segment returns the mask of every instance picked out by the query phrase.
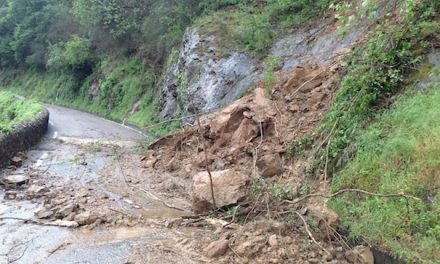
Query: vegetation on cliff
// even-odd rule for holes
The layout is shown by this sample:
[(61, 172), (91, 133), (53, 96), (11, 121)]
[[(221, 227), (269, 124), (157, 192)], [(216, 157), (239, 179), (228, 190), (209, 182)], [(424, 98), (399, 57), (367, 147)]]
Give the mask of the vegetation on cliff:
[[(440, 209), (438, 190), (438, 148), (439, 144), (436, 140), (440, 131), (435, 121), (439, 113), (437, 102), (439, 98), (439, 84), (435, 82), (425, 90), (416, 92), (410, 83), (417, 80), (429, 78), (429, 74), (436, 75), (439, 70), (419, 69), (424, 56), (438, 46), (440, 40), (439, 1), (402, 1), (395, 17), (389, 17), (379, 24), (365, 43), (358, 45), (348, 59), (349, 64), (331, 110), (322, 124), (320, 132), (328, 136), (328, 141), (319, 156), (319, 163), (335, 173), (331, 186), (335, 192), (342, 189), (353, 188), (381, 194), (405, 194), (420, 198), (416, 200), (404, 198), (393, 199), (347, 194), (329, 203), (342, 217), (353, 238), (361, 238), (372, 244), (389, 251), (396, 256), (415, 263), (431, 263), (440, 257), (440, 235), (439, 231)], [(416, 77), (410, 78), (414, 71), (422, 71)], [(406, 87), (408, 87), (403, 95), (398, 94)]]

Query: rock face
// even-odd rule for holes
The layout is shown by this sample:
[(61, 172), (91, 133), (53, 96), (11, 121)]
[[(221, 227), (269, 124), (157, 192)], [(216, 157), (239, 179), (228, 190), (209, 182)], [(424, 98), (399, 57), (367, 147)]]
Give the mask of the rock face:
[(343, 37), (336, 31), (332, 30), (327, 33), (325, 28), (314, 28), (304, 32), (298, 32), (284, 37), (275, 43), (271, 50), (271, 55), (280, 57), (284, 63), (283, 68), (285, 70), (299, 66), (305, 63), (309, 64), (326, 65), (332, 63), (337, 56), (345, 53), (349, 47), (365, 33), (360, 30), (353, 30)]
[[(206, 113), (217, 108), (223, 104), (231, 102), (239, 97), (240, 94), (254, 84), (258, 75), (256, 71), (256, 62), (246, 54), (238, 52), (226, 52), (219, 48), (218, 41), (214, 36), (201, 34), (197, 28), (188, 28), (185, 34), (183, 42), (177, 62), (173, 64), (166, 74), (165, 83), (160, 100), (160, 112), (162, 117), (169, 118), (174, 116), (180, 111), (192, 113), (196, 111)], [(191, 99), (195, 109), (190, 105), (188, 97), (180, 98), (182, 90), (186, 89), (188, 94), (193, 95)]]
[[(213, 180), (215, 198), (217, 207), (223, 207), (229, 205), (235, 204), (245, 197), (245, 187), (249, 181), (249, 177), (234, 170), (225, 170), (221, 171), (215, 171), (211, 172)], [(212, 208), (212, 203), (209, 176), (207, 172), (200, 172), (193, 177), (193, 208), (196, 213), (202, 213), (206, 212)]]

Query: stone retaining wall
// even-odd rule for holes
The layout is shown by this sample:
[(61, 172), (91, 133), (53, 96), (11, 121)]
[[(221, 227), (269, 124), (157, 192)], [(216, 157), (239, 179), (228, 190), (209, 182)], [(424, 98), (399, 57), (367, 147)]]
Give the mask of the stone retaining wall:
[(49, 113), (47, 109), (45, 109), (40, 113), (38, 114), (36, 118), (31, 121), (16, 126), (10, 133), (6, 134), (0, 134), (0, 167), (8, 165), (11, 158), (13, 158), (16, 153), (24, 151), (28, 149), (37, 143), (42, 137), (48, 129)]

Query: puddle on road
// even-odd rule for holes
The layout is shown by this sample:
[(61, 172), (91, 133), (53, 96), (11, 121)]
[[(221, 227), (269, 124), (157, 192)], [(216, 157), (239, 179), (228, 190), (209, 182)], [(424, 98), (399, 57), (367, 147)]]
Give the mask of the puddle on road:
[(116, 228), (109, 230), (101, 230), (95, 231), (83, 230), (75, 233), (71, 240), (71, 244), (66, 249), (62, 249), (44, 261), (49, 264), (69, 263), (100, 263), (117, 264), (126, 263), (133, 249), (143, 244), (151, 244), (156, 241), (172, 237), (174, 234), (166, 230), (160, 230), (152, 228)]

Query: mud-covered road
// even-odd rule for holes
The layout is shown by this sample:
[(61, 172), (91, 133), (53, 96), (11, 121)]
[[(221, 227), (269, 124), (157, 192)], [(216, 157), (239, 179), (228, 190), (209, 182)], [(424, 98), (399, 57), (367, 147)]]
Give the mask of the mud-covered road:
[[(26, 153), (26, 157), (21, 167), (1, 171), (0, 176), (21, 175), (28, 179), (25, 184), (0, 186), (0, 263), (133, 263), (190, 263), (202, 261), (197, 255), (187, 252), (181, 242), (185, 240), (190, 231), (165, 228), (166, 217), (175, 217), (189, 214), (189, 212), (173, 208), (159, 198), (141, 183), (143, 178), (148, 177), (141, 168), (134, 166), (127, 170), (123, 167), (127, 164), (134, 164), (139, 157), (137, 153), (141, 143), (145, 140), (145, 136), (136, 130), (86, 113), (56, 106), (47, 106), (50, 112), (49, 130), (39, 145)], [(79, 225), (79, 227), (69, 228), (56, 225)], [(127, 156), (128, 152), (133, 158), (133, 163)]]

